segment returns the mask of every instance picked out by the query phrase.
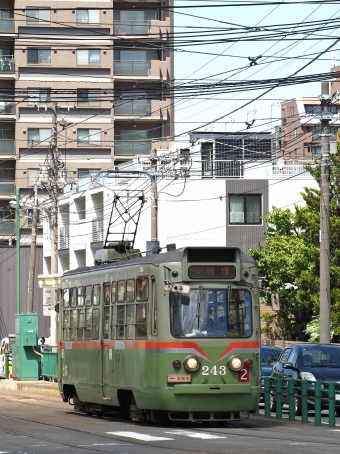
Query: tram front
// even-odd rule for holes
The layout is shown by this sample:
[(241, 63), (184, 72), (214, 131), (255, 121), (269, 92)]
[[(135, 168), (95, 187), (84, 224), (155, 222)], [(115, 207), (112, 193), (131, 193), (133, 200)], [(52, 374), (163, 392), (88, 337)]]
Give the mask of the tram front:
[(260, 323), (258, 297), (258, 283), (256, 262), (250, 257), (242, 254), (238, 248), (187, 248), (183, 250), (180, 273), (168, 271), (175, 277), (180, 278), (184, 285), (168, 280), (166, 287), (169, 291), (170, 317), (170, 331), (178, 346), (178, 357), (174, 348), (173, 373), (167, 375), (168, 386), (173, 387), (174, 410), (168, 413), (171, 420), (225, 420), (240, 419), (242, 412), (255, 413), (259, 402), (260, 380)]

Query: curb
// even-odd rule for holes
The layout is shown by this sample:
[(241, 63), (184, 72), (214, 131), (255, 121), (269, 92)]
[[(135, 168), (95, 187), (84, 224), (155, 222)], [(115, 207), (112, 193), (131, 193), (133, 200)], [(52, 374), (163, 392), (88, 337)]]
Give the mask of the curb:
[(54, 382), (38, 381), (18, 381), (10, 379), (2, 379), (0, 382), (0, 393), (3, 391), (15, 392), (32, 395), (30, 394), (46, 395), (60, 397), (59, 389), (58, 388), (58, 384)]

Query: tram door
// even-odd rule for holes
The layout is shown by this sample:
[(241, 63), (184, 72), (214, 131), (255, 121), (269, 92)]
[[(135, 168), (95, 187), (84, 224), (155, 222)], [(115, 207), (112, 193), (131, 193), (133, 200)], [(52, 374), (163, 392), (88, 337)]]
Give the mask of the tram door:
[(111, 311), (113, 310), (112, 301), (112, 296), (110, 295), (115, 295), (115, 283), (108, 283), (104, 285), (104, 300), (103, 311), (102, 348), (102, 378), (103, 400), (110, 400), (110, 383), (112, 383), (113, 374), (114, 358), (113, 343), (110, 339)]

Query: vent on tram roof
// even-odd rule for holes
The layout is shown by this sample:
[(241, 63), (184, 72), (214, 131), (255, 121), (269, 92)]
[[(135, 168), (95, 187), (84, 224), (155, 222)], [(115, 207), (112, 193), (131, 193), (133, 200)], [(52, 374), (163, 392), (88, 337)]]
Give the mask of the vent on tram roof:
[(200, 263), (219, 262), (236, 262), (236, 253), (237, 249), (233, 248), (224, 249), (218, 248), (195, 249), (187, 248), (187, 261), (190, 262)]

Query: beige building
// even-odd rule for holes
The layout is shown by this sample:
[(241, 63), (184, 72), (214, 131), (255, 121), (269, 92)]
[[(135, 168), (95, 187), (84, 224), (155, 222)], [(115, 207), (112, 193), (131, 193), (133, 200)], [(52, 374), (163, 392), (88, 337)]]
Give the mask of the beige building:
[(171, 47), (174, 14), (168, 10), (173, 0), (156, 1), (64, 0), (1, 0), (0, 17), (0, 238), (7, 241), (14, 233), (13, 213), (9, 212), (9, 200), (15, 199), (15, 190), (20, 189), (21, 198), (31, 190), (39, 172), (48, 155), (52, 124), (51, 103), (57, 103), (58, 137), (59, 158), (67, 173), (67, 181), (76, 181), (79, 177), (96, 172), (102, 168), (121, 163), (141, 154), (149, 154), (151, 147), (166, 148), (173, 133), (173, 109), (169, 94), (170, 83), (173, 79), (173, 54), (167, 50)]
[[(320, 136), (321, 131), (320, 118), (316, 118), (321, 114), (320, 98), (316, 97), (300, 97), (285, 101), (281, 105), (281, 143), (283, 158), (286, 162), (287, 160), (296, 161), (310, 161), (321, 153)], [(335, 152), (338, 128), (340, 123), (338, 119), (330, 122), (330, 147), (331, 153)], [(340, 105), (334, 104), (330, 106), (330, 111), (334, 114), (338, 112)]]

